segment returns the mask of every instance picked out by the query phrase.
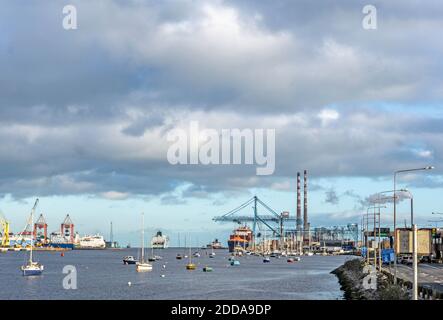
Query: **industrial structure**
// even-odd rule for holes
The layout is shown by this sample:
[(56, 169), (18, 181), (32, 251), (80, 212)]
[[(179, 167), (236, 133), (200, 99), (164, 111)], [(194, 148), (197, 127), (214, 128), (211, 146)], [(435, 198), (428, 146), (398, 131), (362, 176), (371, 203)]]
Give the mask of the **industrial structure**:
[(40, 215), (35, 224), (34, 225), (34, 229), (33, 234), (34, 232), (34, 238), (39, 240), (43, 243), (47, 243), (48, 239), (47, 228), (48, 227), (45, 219), (42, 213)]
[(323, 249), (326, 247), (335, 248), (353, 247), (358, 242), (359, 230), (357, 224), (349, 224), (345, 226), (323, 227), (319, 227), (312, 230), (308, 215), (308, 172), (304, 169), (303, 180), (303, 217), (301, 205), (302, 201), (301, 196), (301, 173), (297, 172), (296, 207), (296, 216), (292, 218), (287, 210), (280, 213), (271, 208), (256, 196), (253, 197), (236, 208), (221, 216), (214, 217), (213, 220), (217, 222), (234, 222), (240, 225), (252, 224), (253, 246), (261, 237), (263, 242), (262, 232), (270, 232), (270, 237), (275, 239), (267, 239), (279, 247), (295, 247), (300, 249), (305, 248), (306, 250)]
[(5, 247), (9, 246), (10, 241), (9, 238), (10, 234), (9, 225), (10, 227), (9, 223), (4, 216), (0, 213), (0, 247)]
[(69, 239), (70, 242), (74, 242), (74, 236), (75, 238), (74, 231), (74, 225), (68, 213), (64, 221), (62, 222), (61, 227), (61, 233), (65, 238)]

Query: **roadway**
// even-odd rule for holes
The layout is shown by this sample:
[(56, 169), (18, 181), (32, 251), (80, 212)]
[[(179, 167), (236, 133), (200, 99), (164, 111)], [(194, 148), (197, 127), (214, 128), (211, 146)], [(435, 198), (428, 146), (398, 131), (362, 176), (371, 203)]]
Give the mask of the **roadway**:
[[(443, 265), (438, 264), (418, 263), (418, 278), (419, 286), (430, 287), (439, 292), (443, 293)], [(412, 282), (413, 274), (412, 265), (397, 264), (397, 269), (398, 271), (397, 276), (402, 279), (408, 281)], [(390, 269), (392, 274), (395, 272), (392, 266)], [(384, 271), (385, 270), (389, 272), (389, 267), (384, 267)]]

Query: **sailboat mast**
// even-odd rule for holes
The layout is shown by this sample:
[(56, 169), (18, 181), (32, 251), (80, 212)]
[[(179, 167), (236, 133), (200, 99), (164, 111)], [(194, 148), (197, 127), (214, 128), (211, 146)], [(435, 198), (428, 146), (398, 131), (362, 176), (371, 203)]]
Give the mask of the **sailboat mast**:
[(142, 213), (142, 239), (141, 256), (141, 261), (143, 264), (144, 260), (144, 213)]
[(33, 230), (33, 216), (34, 208), (31, 212), (30, 222), (31, 228), (31, 239), (30, 256), (30, 262), (32, 262), (33, 256), (33, 239), (34, 235)]
[(39, 199), (37, 198), (33, 207), (31, 211), (30, 223), (31, 227), (31, 240), (30, 257), (30, 262), (32, 262), (33, 254), (33, 239), (34, 235), (33, 224), (33, 216), (37, 206), (39, 202)]
[(191, 248), (191, 236), (189, 236), (189, 244), (190, 242), (189, 251), (189, 262), (191, 265), (192, 261)]

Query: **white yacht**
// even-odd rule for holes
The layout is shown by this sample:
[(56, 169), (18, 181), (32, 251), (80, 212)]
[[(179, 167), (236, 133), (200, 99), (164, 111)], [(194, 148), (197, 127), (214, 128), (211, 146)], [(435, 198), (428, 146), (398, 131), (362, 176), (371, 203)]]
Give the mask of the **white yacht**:
[(136, 264), (136, 271), (139, 272), (148, 272), (153, 270), (152, 264), (151, 264), (145, 261), (145, 254), (144, 241), (145, 243), (144, 236), (144, 213), (142, 213), (142, 229), (141, 233), (142, 233), (141, 253), (140, 259)]
[[(29, 252), (30, 252), (29, 260), (27, 261), (26, 265), (21, 266), (21, 269), (23, 273), (23, 276), (36, 276), (41, 275), (45, 267), (37, 262), (33, 261), (33, 237), (31, 234), (31, 244)], [(40, 199), (36, 199), (34, 206), (31, 212), (30, 221), (29, 225), (33, 228), (33, 215), (38, 204), (39, 200)]]

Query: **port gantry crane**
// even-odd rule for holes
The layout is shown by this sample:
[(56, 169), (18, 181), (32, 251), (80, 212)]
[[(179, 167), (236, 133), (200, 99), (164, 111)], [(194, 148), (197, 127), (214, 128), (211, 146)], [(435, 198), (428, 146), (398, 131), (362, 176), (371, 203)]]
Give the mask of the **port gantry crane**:
[[(283, 230), (283, 225), (285, 221), (294, 221), (297, 219), (290, 218), (286, 212), (279, 214), (262, 201), (256, 196), (255, 196), (250, 199), (236, 208), (221, 216), (214, 217), (212, 221), (219, 222), (235, 222), (239, 224), (247, 223), (248, 222), (252, 222), (253, 226), (252, 230), (253, 232), (254, 238), (256, 238), (257, 234), (256, 230), (259, 223), (261, 223), (267, 228), (272, 231), (275, 236), (280, 237), (284, 237)], [(252, 205), (253, 215), (235, 215), (242, 210)], [(266, 212), (266, 214), (259, 214), (258, 209), (260, 205)]]
[(10, 243), (9, 236), (9, 223), (4, 217), (2, 213), (0, 211), (0, 247), (8, 247)]

